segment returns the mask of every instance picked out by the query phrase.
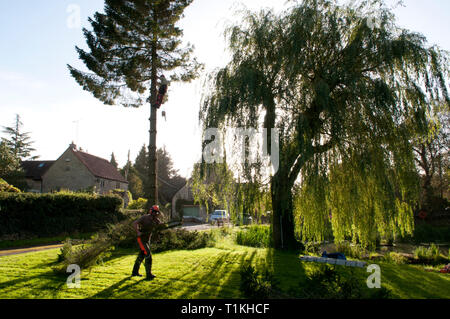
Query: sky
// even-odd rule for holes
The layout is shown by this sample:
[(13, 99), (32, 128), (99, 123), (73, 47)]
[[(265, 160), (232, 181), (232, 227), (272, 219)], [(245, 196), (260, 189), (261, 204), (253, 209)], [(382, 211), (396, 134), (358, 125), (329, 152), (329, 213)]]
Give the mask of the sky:
[[(18, 0), (10, 1), (2, 0), (0, 4), (0, 126), (13, 126), (16, 114), (19, 114), (24, 125), (23, 130), (30, 133), (40, 160), (55, 160), (62, 154), (72, 141), (91, 154), (108, 159), (113, 151), (120, 167), (126, 163), (129, 150), (132, 162), (144, 144), (148, 145), (150, 110), (148, 104), (136, 110), (117, 106), (105, 106), (77, 84), (67, 71), (67, 64), (83, 70), (85, 65), (78, 59), (75, 46), (87, 49), (82, 31), (83, 27), (90, 29), (89, 18), (97, 11), (103, 11), (103, 0)], [(171, 155), (175, 165), (181, 175), (189, 177), (193, 165), (201, 157), (201, 129), (198, 119), (199, 106), (202, 94), (202, 78), (187, 84), (172, 83), (168, 90), (168, 102), (159, 110), (157, 146), (166, 148)], [(195, 45), (195, 57), (206, 66), (204, 76), (213, 70), (226, 64), (230, 57), (226, 49), (223, 33), (226, 26), (239, 21), (239, 15), (235, 12), (244, 7), (241, 1), (229, 0), (195, 0), (185, 11), (185, 18), (179, 23), (184, 32), (183, 40)], [(435, 44), (450, 52), (450, 0), (403, 0), (404, 5), (394, 9), (399, 26), (424, 34), (431, 45)], [(290, 5), (284, 0), (245, 0), (245, 7), (251, 10), (270, 8), (280, 11)], [(167, 112), (167, 122), (160, 116), (162, 110)]]

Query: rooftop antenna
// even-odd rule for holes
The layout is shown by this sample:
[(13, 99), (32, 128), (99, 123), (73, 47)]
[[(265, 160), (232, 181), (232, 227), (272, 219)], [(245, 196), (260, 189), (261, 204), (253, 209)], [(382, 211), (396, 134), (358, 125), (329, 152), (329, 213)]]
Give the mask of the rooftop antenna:
[(75, 144), (78, 145), (79, 143), (79, 122), (82, 120), (80, 119), (73, 121), (72, 123), (76, 124), (75, 125)]
[(80, 125), (80, 121), (83, 119), (79, 119), (71, 122), (75, 124), (75, 144), (78, 145), (80, 141), (79, 142)]

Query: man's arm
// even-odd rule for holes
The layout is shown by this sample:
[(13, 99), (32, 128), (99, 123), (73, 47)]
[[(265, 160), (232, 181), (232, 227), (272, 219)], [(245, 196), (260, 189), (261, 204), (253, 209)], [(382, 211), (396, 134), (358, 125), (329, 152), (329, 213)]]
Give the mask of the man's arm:
[(141, 236), (143, 234), (140, 232), (139, 225), (140, 227), (139, 220), (138, 220), (134, 222), (133, 221), (133, 226), (135, 229), (137, 233), (137, 236)]

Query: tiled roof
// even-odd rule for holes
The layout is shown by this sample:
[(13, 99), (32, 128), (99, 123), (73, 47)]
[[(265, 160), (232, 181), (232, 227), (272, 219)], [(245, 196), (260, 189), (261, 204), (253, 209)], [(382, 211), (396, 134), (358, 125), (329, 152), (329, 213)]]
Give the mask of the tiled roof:
[(72, 149), (72, 150), (75, 155), (88, 169), (95, 177), (103, 178), (107, 179), (121, 182), (128, 183), (125, 179), (119, 172), (116, 167), (106, 160), (81, 151)]
[(21, 165), (25, 173), (25, 177), (28, 178), (35, 180), (41, 180), (43, 175), (50, 167), (55, 161), (23, 161), (22, 160)]

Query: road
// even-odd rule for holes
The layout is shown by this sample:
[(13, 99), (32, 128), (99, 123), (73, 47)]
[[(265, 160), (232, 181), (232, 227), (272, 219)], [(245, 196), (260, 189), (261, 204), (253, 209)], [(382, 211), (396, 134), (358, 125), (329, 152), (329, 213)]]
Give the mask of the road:
[[(14, 249), (4, 250), (0, 250), (0, 257), (14, 255), (23, 254), (33, 252), (59, 248), (63, 247), (63, 244), (54, 244), (56, 245), (51, 245), (39, 246), (27, 248)], [(179, 228), (191, 231), (207, 230), (216, 227), (209, 224), (200, 224), (190, 223), (186, 223), (181, 227), (179, 227)]]

